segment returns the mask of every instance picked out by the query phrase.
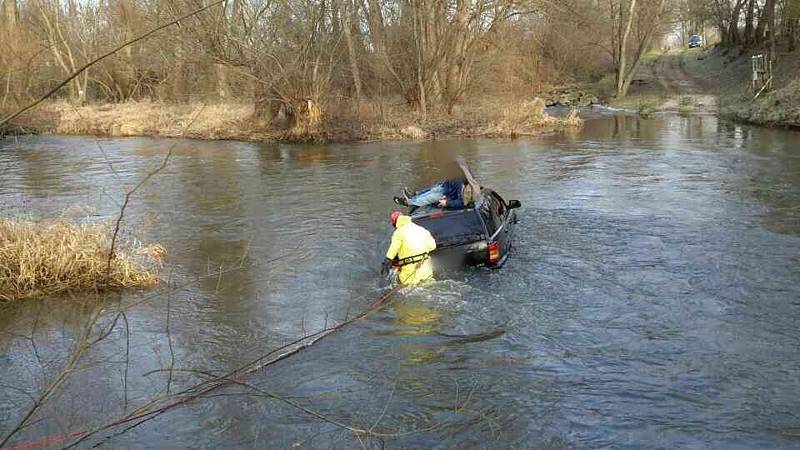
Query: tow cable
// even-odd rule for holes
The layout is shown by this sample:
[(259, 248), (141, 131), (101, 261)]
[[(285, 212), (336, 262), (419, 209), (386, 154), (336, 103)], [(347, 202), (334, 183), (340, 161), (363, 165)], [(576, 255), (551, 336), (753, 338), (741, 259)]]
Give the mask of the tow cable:
[(120, 425), (136, 422), (127, 428), (132, 428), (169, 410), (192, 401), (219, 388), (230, 385), (239, 384), (244, 376), (248, 375), (295, 355), (325, 338), (351, 324), (367, 317), (387, 304), (391, 297), (401, 289), (403, 285), (399, 284), (382, 295), (359, 314), (336, 325), (302, 337), (290, 343), (275, 349), (244, 365), (228, 373), (194, 385), (170, 397), (171, 401), (163, 400), (137, 410), (126, 416), (107, 423), (91, 431), (77, 431), (56, 435), (52, 435), (39, 440), (16, 443), (4, 448), (8, 450), (25, 450), (43, 447), (73, 439), (78, 439), (66, 447), (72, 447), (98, 433)]

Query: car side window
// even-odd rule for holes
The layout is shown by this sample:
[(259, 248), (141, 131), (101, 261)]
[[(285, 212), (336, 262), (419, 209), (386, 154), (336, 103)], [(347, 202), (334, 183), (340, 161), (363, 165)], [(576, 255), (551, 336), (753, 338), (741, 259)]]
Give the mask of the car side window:
[(484, 222), (487, 228), (488, 233), (491, 235), (496, 231), (497, 227), (492, 215), (490, 197), (480, 203), (479, 211)]
[(506, 210), (505, 212), (506, 207), (504, 201), (500, 198), (498, 194), (494, 193), (492, 195), (495, 200), (497, 205), (497, 210), (496, 208), (497, 214), (502, 218), (505, 214)]
[(492, 224), (491, 228), (494, 228), (490, 231), (493, 233), (502, 226), (503, 220), (504, 205), (497, 199), (495, 195), (487, 196), (487, 201), (486, 203), (491, 210), (490, 215), (490, 221)]

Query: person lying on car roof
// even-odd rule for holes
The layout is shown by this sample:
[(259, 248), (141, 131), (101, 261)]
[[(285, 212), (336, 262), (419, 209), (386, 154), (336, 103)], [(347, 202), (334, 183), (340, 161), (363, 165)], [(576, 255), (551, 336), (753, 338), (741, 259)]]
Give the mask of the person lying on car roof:
[(430, 205), (435, 205), (441, 208), (452, 209), (459, 209), (471, 206), (473, 202), (473, 195), (472, 188), (463, 176), (448, 180), (437, 183), (426, 189), (414, 193), (405, 188), (403, 195), (399, 197), (394, 197), (394, 201), (399, 205), (417, 207), (422, 207)]

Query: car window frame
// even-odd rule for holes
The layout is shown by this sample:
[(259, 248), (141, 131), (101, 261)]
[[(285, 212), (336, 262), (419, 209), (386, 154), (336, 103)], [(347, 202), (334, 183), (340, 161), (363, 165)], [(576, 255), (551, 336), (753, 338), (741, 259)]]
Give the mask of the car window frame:
[(492, 196), (497, 200), (499, 205), (500, 205), (500, 210), (498, 210), (498, 215), (502, 218), (503, 222), (508, 213), (508, 205), (500, 195), (493, 191), (492, 192)]
[(505, 226), (505, 222), (504, 211), (506, 210), (506, 206), (496, 193), (492, 191), (488, 197), (488, 200), (491, 218), (495, 230), (492, 234), (492, 237)]
[[(484, 190), (484, 193), (489, 195), (483, 195), (480, 203), (476, 205), (476, 209), (486, 229), (487, 241), (493, 241), (502, 229), (504, 225), (501, 221), (498, 227), (494, 217), (495, 215), (493, 209), (491, 191)], [(488, 218), (484, 216), (485, 214), (489, 217)]]
[(498, 229), (495, 226), (494, 221), (492, 215), (492, 208), (488, 197), (484, 196), (483, 200), (476, 207), (478, 213), (486, 229), (487, 237), (495, 236), (494, 235)]

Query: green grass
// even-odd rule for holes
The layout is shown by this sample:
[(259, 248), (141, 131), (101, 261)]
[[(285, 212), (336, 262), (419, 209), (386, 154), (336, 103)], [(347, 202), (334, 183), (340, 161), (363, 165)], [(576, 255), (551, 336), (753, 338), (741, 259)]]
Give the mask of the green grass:
[(682, 96), (679, 100), (679, 104), (678, 109), (679, 113), (685, 114), (690, 113), (694, 111), (694, 103), (692, 97), (688, 96)]
[(649, 116), (658, 110), (664, 99), (661, 95), (653, 94), (643, 94), (639, 95), (629, 95), (620, 99), (613, 99), (609, 102), (611, 107), (637, 111), (640, 115)]

